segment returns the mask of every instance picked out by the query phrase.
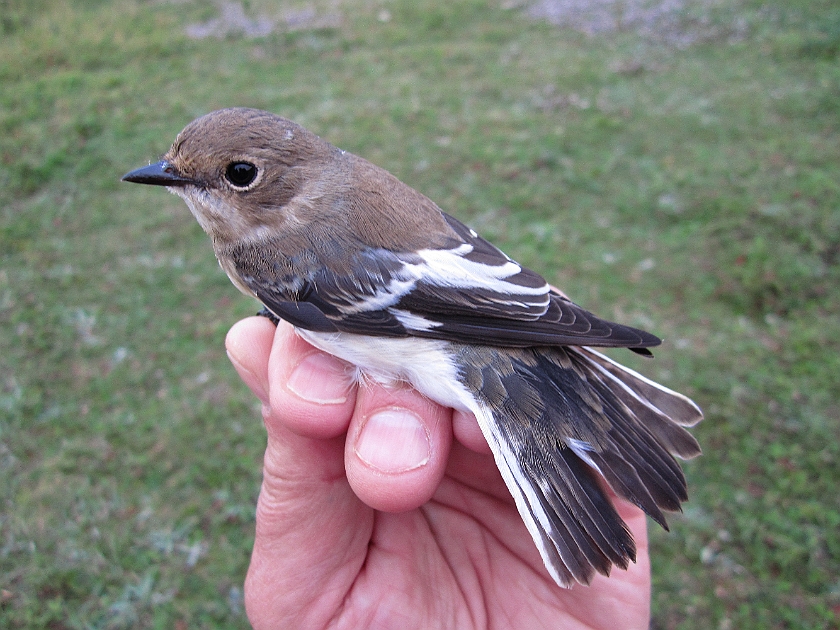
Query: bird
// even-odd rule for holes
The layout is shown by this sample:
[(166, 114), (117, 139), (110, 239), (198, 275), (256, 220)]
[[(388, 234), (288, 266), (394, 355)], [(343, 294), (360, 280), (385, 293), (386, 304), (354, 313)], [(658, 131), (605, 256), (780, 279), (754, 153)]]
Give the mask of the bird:
[(239, 290), (263, 303), (262, 316), (289, 322), (300, 337), (318, 348), (354, 365), (357, 377), (387, 384), (406, 383), (441, 405), (474, 414), (503, 479), (552, 579), (561, 587), (590, 583), (597, 574), (609, 575), (613, 565), (625, 569), (637, 558), (635, 541), (603, 488), (603, 481), (618, 496), (639, 507), (667, 531), (665, 512), (677, 512), (688, 498), (686, 478), (678, 461), (700, 455), (700, 445), (688, 429), (704, 417), (695, 402), (598, 352), (595, 347), (625, 348), (645, 356), (662, 341), (650, 332), (598, 318), (440, 208), (434, 202), (373, 163), (338, 148), (298, 124), (267, 111), (236, 107), (211, 112), (187, 124), (161, 160), (123, 175), (123, 181), (164, 187), (182, 198), (211, 240), (220, 266)]

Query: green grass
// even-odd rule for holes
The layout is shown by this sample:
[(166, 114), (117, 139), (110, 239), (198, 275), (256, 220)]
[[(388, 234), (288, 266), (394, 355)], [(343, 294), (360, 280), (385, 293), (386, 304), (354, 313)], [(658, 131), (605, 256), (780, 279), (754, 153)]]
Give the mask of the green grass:
[[(681, 48), (628, 31), (587, 36), (530, 19), (498, 2), (315, 2), (315, 22), (257, 38), (189, 39), (185, 27), (215, 17), (216, 6), (197, 2), (76, 2), (0, 0), (0, 596), (0, 626), (7, 628), (246, 628), (240, 591), (249, 556), (264, 437), (257, 406), (225, 360), (222, 342), (228, 326), (257, 307), (236, 292), (216, 265), (207, 240), (178, 198), (117, 182), (123, 173), (160, 155), (187, 121), (215, 108), (241, 104), (276, 111), (394, 172), (600, 315), (649, 328), (667, 339), (654, 362), (614, 356), (697, 399), (707, 414), (696, 431), (705, 455), (686, 465), (692, 499), (668, 534), (652, 528), (655, 628), (836, 628), (840, 623), (840, 78), (840, 13), (830, 0), (746, 1), (704, 9), (707, 37)], [(278, 15), (277, 3), (252, 1), (247, 13)]]

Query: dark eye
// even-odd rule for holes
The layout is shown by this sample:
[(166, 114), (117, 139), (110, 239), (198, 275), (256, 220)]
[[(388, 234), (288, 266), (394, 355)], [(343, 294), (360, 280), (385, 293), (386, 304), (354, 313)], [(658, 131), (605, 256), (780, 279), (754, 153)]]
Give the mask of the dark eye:
[(227, 180), (234, 186), (238, 188), (244, 188), (250, 185), (257, 178), (258, 170), (255, 165), (248, 162), (233, 162), (227, 166), (225, 174)]

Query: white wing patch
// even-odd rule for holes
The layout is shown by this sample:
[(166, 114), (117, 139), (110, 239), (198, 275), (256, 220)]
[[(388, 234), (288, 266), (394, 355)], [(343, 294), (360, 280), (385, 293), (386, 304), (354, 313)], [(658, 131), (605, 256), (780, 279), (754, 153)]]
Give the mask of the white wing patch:
[(488, 289), (503, 294), (518, 295), (546, 295), (545, 304), (549, 301), (547, 284), (540, 287), (528, 287), (508, 282), (506, 279), (522, 272), (522, 267), (510, 260), (501, 265), (488, 265), (466, 259), (464, 255), (470, 253), (474, 247), (468, 244), (464, 244), (452, 250), (421, 250), (417, 253), (425, 262), (420, 264), (406, 263), (406, 267), (412, 269), (417, 279), (440, 286), (465, 289), (474, 288)]
[(390, 308), (389, 312), (396, 317), (399, 322), (407, 329), (412, 330), (420, 330), (425, 331), (433, 329), (442, 325), (440, 322), (433, 321), (421, 316), (402, 309)]
[(351, 305), (342, 306), (341, 310), (345, 315), (382, 310), (386, 309), (398, 302), (401, 297), (411, 291), (416, 284), (417, 279), (412, 274), (409, 278), (401, 277), (394, 278), (385, 286), (380, 288), (372, 295), (365, 296), (353, 294), (354, 303)]
[[(522, 272), (521, 266), (509, 259), (502, 265), (489, 265), (469, 260), (463, 257), (473, 251), (473, 245), (465, 243), (451, 250), (421, 250), (417, 252), (424, 262), (416, 263), (403, 261), (403, 266), (398, 275), (392, 278), (388, 284), (381, 287), (372, 295), (353, 294), (351, 304), (343, 305), (341, 309), (345, 315), (350, 315), (388, 309), (406, 328), (416, 330), (430, 330), (442, 324), (400, 309), (391, 308), (414, 289), (419, 282), (455, 289), (469, 289), (473, 288), (493, 291), (505, 296), (505, 301), (525, 307), (548, 306), (550, 299), (548, 285), (529, 287), (509, 282), (506, 279)], [(516, 301), (516, 295), (527, 296), (545, 296), (542, 301), (536, 302), (531, 299), (521, 303)]]

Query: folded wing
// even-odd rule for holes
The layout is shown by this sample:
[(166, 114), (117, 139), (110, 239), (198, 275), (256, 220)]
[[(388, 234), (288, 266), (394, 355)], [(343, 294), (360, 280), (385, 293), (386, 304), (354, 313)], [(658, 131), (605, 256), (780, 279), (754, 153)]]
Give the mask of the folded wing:
[(293, 283), (278, 284), (276, 269), (263, 273), (259, 265), (238, 269), (243, 281), (270, 310), (300, 327), (321, 332), (335, 331), (382, 336), (417, 336), (473, 344), (515, 347), (562, 345), (627, 347), (648, 355), (644, 349), (661, 343), (656, 336), (641, 330), (600, 319), (550, 288), (541, 276), (517, 263), (456, 219), (444, 215), (461, 241), (448, 249), (429, 249), (412, 252), (395, 252), (380, 248), (361, 248), (343, 270), (336, 271), (324, 266), (307, 266), (305, 260), (296, 260), (286, 266), (306, 272)]

